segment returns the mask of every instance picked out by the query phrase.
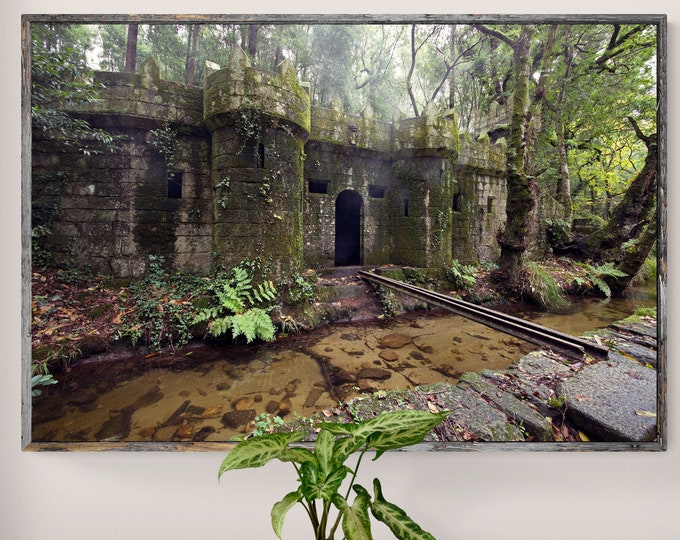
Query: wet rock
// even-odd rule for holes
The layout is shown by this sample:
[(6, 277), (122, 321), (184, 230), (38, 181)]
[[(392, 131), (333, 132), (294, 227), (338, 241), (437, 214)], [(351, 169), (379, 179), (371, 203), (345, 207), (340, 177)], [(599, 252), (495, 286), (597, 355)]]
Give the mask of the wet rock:
[(222, 423), (226, 428), (237, 429), (246, 425), (254, 420), (257, 414), (253, 408), (248, 410), (239, 411), (237, 410), (228, 412), (224, 414), (221, 420)]
[(269, 391), (269, 395), (277, 396), (281, 394), (283, 391), (283, 390), (272, 387)]
[(173, 413), (166, 421), (161, 424), (161, 427), (174, 426), (178, 426), (182, 421), (182, 415), (186, 410), (190, 404), (190, 400), (185, 400)]
[(248, 370), (252, 372), (258, 372), (263, 371), (266, 367), (266, 363), (261, 360), (257, 359), (252, 361), (248, 364)]
[(187, 407), (182, 415), (184, 417), (201, 417), (205, 410), (205, 408), (200, 406), (192, 405), (191, 405)]
[(313, 407), (316, 403), (320, 396), (323, 394), (324, 390), (322, 388), (314, 387), (309, 391), (306, 399), (304, 403), (304, 407)]
[(120, 440), (126, 437), (129, 433), (131, 429), (131, 419), (135, 410), (131, 405), (122, 410), (117, 414), (115, 414), (106, 421), (96, 435), (96, 439), (100, 441), (113, 440)]
[(334, 351), (335, 350), (331, 347), (326, 347), (325, 349), (324, 347), (324, 352), (328, 352), (329, 353)]
[(216, 390), (221, 391), (225, 391), (230, 389), (231, 387), (231, 385), (227, 382), (221, 382), (216, 385)]
[(279, 402), (272, 400), (270, 400), (266, 406), (265, 409), (268, 414), (275, 414), (279, 409)]
[(260, 394), (256, 394), (253, 398), (255, 403), (261, 403), (263, 400), (263, 396)]
[(196, 427), (192, 424), (181, 424), (177, 430), (176, 436), (182, 439), (192, 438), (195, 432)]
[(385, 380), (391, 378), (391, 372), (387, 370), (379, 368), (374, 368), (370, 367), (361, 369), (357, 375), (357, 379), (362, 379)]
[(366, 379), (359, 379), (357, 383), (360, 391), (366, 393), (372, 393), (376, 391), (376, 389), (373, 385), (371, 381)]
[(404, 334), (398, 333), (392, 333), (382, 337), (378, 339), (378, 342), (381, 346), (393, 349), (397, 349), (402, 347), (413, 342), (413, 337)]
[(160, 428), (155, 432), (152, 439), (156, 442), (172, 441), (174, 438), (177, 430), (177, 426), (166, 426)]
[(419, 350), (424, 353), (427, 354), (433, 354), (434, 350), (432, 346), (428, 345), (424, 345), (422, 346), (418, 346)]
[(333, 385), (340, 385), (354, 382), (355, 378), (342, 368), (337, 368), (332, 371), (331, 378)]
[(279, 407), (278, 411), (280, 414), (284, 414), (288, 412), (292, 409), (292, 402), (288, 397), (284, 397), (279, 403)]
[(240, 411), (244, 411), (252, 408), (255, 402), (253, 397), (248, 396), (242, 397), (236, 400), (233, 404), (235, 410)]
[(196, 388), (197, 392), (202, 396), (207, 396), (208, 394), (207, 392), (200, 388)]
[(616, 357), (610, 354), (610, 359), (584, 368), (575, 376), (560, 383), (557, 388), (558, 394), (566, 396), (565, 404), (568, 417), (587, 434), (606, 441), (651, 441), (656, 437), (656, 408), (657, 380), (656, 371), (622, 357)]
[(292, 394), (297, 390), (297, 385), (291, 382), (292, 383), (287, 384), (285, 390), (287, 393)]
[(204, 426), (192, 437), (192, 441), (199, 442), (205, 441), (206, 438), (211, 434), (215, 432), (215, 428), (211, 426)]
[(425, 358), (421, 352), (416, 350), (414, 350), (409, 352), (409, 354), (412, 359), (419, 360), (425, 360)]
[(554, 441), (551, 425), (546, 418), (512, 395), (487, 382), (480, 374), (467, 372), (460, 377), (459, 384), (460, 388), (470, 388), (505, 412), (507, 417), (513, 419), (539, 441)]
[(395, 352), (391, 350), (384, 350), (380, 352), (378, 356), (384, 360), (388, 362), (393, 362), (398, 361), (399, 357), (396, 352)]

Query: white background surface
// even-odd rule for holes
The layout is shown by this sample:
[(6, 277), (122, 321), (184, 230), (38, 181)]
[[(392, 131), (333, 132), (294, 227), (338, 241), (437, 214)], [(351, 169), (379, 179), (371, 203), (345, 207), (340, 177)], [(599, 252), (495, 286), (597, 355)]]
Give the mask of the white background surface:
[[(677, 2), (577, 0), (555, 3), (522, 0), (425, 2), (383, 1), (310, 2), (299, 0), (281, 2), (146, 1), (119, 0), (112, 2), (5, 0), (0, 8), (1, 126), (0, 234), (0, 538), (10, 540), (198, 539), (259, 540), (275, 539), (269, 523), (270, 506), (295, 486), (292, 467), (277, 462), (259, 470), (231, 472), (218, 485), (216, 475), (222, 453), (33, 453), (20, 451), (20, 17), (21, 13), (353, 13), (591, 13), (668, 13), (669, 230), (678, 229), (674, 213), (680, 206), (675, 186), (680, 170), (678, 163), (677, 108), (680, 9)], [(671, 280), (668, 291), (669, 353), (668, 371), (669, 407), (668, 451), (663, 453), (430, 453), (386, 454), (377, 463), (365, 462), (360, 478), (367, 485), (379, 475), (387, 498), (399, 504), (438, 539), (641, 539), (662, 540), (680, 538), (680, 443), (678, 413), (680, 371), (676, 368), (678, 345), (673, 332), (677, 314), (673, 272), (678, 242), (669, 235), (668, 258)], [(303, 540), (310, 537), (302, 510), (291, 510), (283, 533), (286, 540)], [(386, 528), (374, 527), (376, 540), (392, 538)]]

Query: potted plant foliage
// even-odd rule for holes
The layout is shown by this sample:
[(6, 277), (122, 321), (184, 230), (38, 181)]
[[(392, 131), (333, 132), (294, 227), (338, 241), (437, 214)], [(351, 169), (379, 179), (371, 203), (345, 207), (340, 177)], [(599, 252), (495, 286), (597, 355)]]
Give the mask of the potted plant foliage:
[[(225, 457), (219, 469), (218, 479), (228, 470), (260, 467), (275, 459), (293, 464), (299, 481), (297, 489), (286, 494), (271, 510), (271, 521), (275, 534), (282, 539), (282, 530), (287, 512), (298, 503), (303, 506), (311, 522), (315, 540), (335, 540), (339, 527), (346, 540), (372, 540), (370, 515), (387, 525), (397, 539), (404, 540), (436, 540), (418, 525), (399, 507), (385, 500), (379, 479), (373, 480), (373, 495), (364, 487), (356, 483), (358, 469), (366, 452), (373, 451), (377, 460), (384, 452), (420, 443), (427, 433), (447, 417), (448, 411), (433, 413), (425, 411), (404, 410), (385, 413), (362, 422), (340, 423), (321, 422), (313, 450), (299, 444), (307, 434), (301, 431), (267, 433), (241, 442)], [(348, 458), (357, 452), (359, 456), (353, 468), (345, 464)]]

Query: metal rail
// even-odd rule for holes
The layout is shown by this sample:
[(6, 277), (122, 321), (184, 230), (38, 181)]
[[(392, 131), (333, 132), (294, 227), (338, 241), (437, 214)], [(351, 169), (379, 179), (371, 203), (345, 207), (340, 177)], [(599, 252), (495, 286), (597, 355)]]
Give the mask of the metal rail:
[(574, 336), (487, 308), (457, 299), (450, 296), (425, 289), (367, 271), (359, 271), (358, 275), (364, 280), (387, 287), (450, 311), (500, 331), (539, 345), (548, 348), (555, 350), (573, 359), (582, 360), (585, 354), (601, 359), (608, 359), (608, 350), (589, 341)]

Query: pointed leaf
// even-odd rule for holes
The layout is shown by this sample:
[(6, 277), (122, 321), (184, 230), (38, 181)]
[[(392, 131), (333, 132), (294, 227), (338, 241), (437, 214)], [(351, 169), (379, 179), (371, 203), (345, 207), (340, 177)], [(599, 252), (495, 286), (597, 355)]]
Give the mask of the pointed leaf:
[(313, 453), (309, 450), (305, 448), (296, 447), (290, 448), (277, 459), (283, 462), (292, 462), (300, 464), (310, 461), (316, 463), (318, 463)]
[(364, 493), (358, 493), (351, 507), (344, 498), (338, 493), (334, 494), (332, 502), (340, 511), (342, 515), (342, 529), (345, 536), (346, 540), (372, 540), (370, 525), (370, 518), (368, 512), (368, 506), (370, 502), (370, 496), (364, 488)]
[(302, 440), (305, 436), (305, 432), (290, 432), (286, 433), (275, 433), (267, 434), (240, 442), (234, 449), (229, 452), (223, 461), (219, 469), (218, 480), (224, 472), (235, 469), (260, 467), (272, 460), (276, 459), (285, 454), (287, 445)]
[[(383, 496), (381, 486), (377, 477), (374, 481), (374, 501), (370, 503), (371, 512), (375, 518), (387, 525), (398, 540), (436, 540), (431, 534), (425, 531), (410, 518), (402, 509), (395, 505), (386, 501)], [(354, 486), (355, 491), (360, 492), (361, 486)]]
[(385, 413), (369, 420), (361, 425), (356, 434), (368, 437), (368, 447), (376, 450), (376, 459), (386, 451), (420, 443), (429, 432), (449, 415), (448, 411), (433, 414), (427, 411), (406, 410)]
[(316, 499), (322, 499), (327, 501), (331, 501), (333, 494), (337, 492), (341, 485), (344, 479), (351, 470), (343, 465), (333, 470), (326, 475), (312, 462), (306, 462), (301, 465), (300, 469), (301, 489), (306, 500), (311, 502)]
[(366, 442), (366, 437), (351, 437), (346, 437), (338, 438), (335, 442), (333, 452), (334, 461), (337, 465), (344, 463), (347, 458), (353, 453), (361, 448)]
[(302, 500), (302, 493), (299, 488), (297, 491), (289, 493), (280, 501), (274, 505), (271, 511), (271, 516), (272, 526), (278, 538), (282, 538), (282, 530), (287, 512), (296, 504)]
[(322, 429), (319, 433), (315, 443), (314, 454), (318, 462), (320, 471), (324, 475), (328, 474), (332, 467), (333, 461), (333, 451), (335, 439), (333, 435), (328, 431)]

